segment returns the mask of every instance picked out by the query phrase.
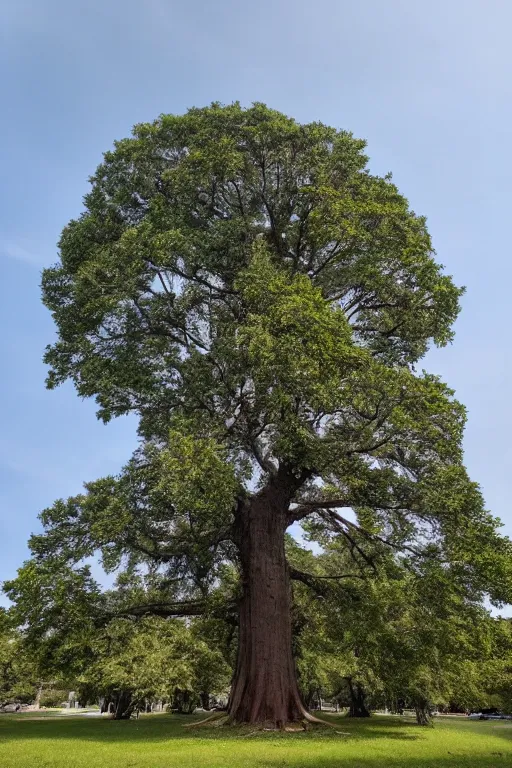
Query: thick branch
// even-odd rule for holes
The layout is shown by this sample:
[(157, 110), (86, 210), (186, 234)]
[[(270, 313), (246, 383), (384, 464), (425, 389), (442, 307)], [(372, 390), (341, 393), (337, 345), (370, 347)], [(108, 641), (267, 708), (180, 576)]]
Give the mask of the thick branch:
[(289, 567), (289, 573), (291, 580), (299, 581), (307, 586), (317, 594), (323, 597), (327, 594), (328, 590), (325, 584), (318, 583), (314, 575)]
[(103, 613), (99, 618), (101, 622), (105, 621), (109, 621), (114, 618), (131, 617), (138, 617), (148, 615), (167, 617), (173, 616), (178, 617), (196, 616), (203, 615), (206, 611), (206, 604), (202, 601), (182, 601), (184, 602), (164, 603), (150, 603), (131, 606), (115, 611)]
[(253, 452), (254, 457), (262, 470), (272, 475), (276, 475), (278, 469), (268, 457), (264, 453), (258, 443), (257, 438), (250, 437), (250, 446)]
[(324, 509), (350, 507), (351, 505), (348, 499), (334, 499), (336, 500), (322, 501), (318, 501), (304, 502), (299, 504), (293, 509), (289, 510), (288, 515), (289, 523), (297, 522), (303, 519), (312, 513), (320, 509)]

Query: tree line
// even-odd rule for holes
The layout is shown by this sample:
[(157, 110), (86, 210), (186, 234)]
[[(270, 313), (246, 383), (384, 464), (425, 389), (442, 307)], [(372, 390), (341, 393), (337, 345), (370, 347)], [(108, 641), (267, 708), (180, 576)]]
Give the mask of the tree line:
[[(418, 724), (429, 724), (434, 710), (461, 712), (491, 706), (512, 712), (512, 621), (494, 617), (469, 595), (461, 596), (447, 573), (430, 564), (417, 572), (389, 557), (376, 577), (339, 579), (339, 569), (347, 558), (335, 545), (318, 556), (289, 538), (287, 545), (290, 562), (307, 570), (319, 585), (315, 593), (302, 584), (295, 587), (292, 606), (293, 642), (301, 698), (307, 710), (322, 708), (322, 702), (355, 717), (367, 717), (376, 709), (398, 714), (406, 708), (415, 711)], [(148, 580), (119, 584), (107, 594), (102, 593), (84, 569), (79, 580), (70, 570), (51, 573), (29, 567), (5, 588), (15, 604), (4, 616), (0, 640), (0, 705), (12, 702), (61, 707), (72, 690), (81, 706), (98, 705), (115, 719), (126, 719), (138, 712), (167, 709), (185, 714), (227, 705), (236, 657), (236, 616), (233, 612), (237, 575), (233, 569), (224, 574), (203, 615), (188, 621), (145, 614), (135, 617), (123, 608), (149, 589)], [(26, 608), (38, 604), (38, 623)]]

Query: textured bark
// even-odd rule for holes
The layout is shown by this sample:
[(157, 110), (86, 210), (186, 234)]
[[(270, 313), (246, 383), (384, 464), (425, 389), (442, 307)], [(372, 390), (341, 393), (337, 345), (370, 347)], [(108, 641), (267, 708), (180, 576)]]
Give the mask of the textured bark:
[(349, 687), (351, 703), (350, 702), (349, 717), (370, 717), (370, 713), (365, 704), (365, 691), (359, 683), (354, 683), (350, 677), (347, 681)]
[(270, 484), (253, 498), (239, 513), (237, 522), (242, 574), (242, 594), (239, 617), (239, 643), (237, 664), (228, 709), (230, 720), (236, 723), (263, 724), (275, 728), (283, 728), (289, 723), (309, 718), (300, 697), (292, 651), (291, 606), (291, 588), (284, 546), (284, 535), (288, 524), (287, 513), (290, 492), (276, 484)]

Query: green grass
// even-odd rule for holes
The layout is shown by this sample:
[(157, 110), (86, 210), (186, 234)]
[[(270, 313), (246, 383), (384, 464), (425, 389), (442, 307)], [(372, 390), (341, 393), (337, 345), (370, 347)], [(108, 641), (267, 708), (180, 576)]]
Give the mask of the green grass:
[(284, 734), (229, 731), (224, 728), (188, 730), (182, 726), (191, 719), (174, 716), (149, 716), (126, 722), (113, 722), (106, 719), (68, 716), (34, 720), (28, 715), (0, 715), (0, 767), (10, 768), (244, 768), (249, 766), (257, 768), (456, 768), (495, 768), (512, 765), (512, 723), (438, 720), (434, 728), (419, 728), (413, 723), (387, 717), (376, 717), (360, 722), (342, 718), (332, 719), (340, 733), (330, 730), (307, 733)]

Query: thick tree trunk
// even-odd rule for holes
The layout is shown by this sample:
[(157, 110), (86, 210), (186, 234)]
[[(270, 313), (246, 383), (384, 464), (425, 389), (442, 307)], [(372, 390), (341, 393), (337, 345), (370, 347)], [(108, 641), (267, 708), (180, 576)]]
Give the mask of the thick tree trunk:
[(263, 724), (275, 728), (284, 728), (287, 723), (296, 722), (308, 716), (300, 697), (292, 651), (291, 608), (291, 590), (284, 546), (284, 535), (288, 524), (287, 511), (289, 498), (285, 490), (271, 484), (257, 494), (240, 513), (237, 521), (242, 572), (242, 594), (239, 617), (239, 643), (237, 664), (228, 709), (230, 720), (236, 723)]
[(349, 688), (351, 701), (350, 705), (349, 714), (350, 717), (370, 717), (370, 713), (365, 704), (365, 691), (359, 683), (354, 683), (349, 677), (347, 680)]

